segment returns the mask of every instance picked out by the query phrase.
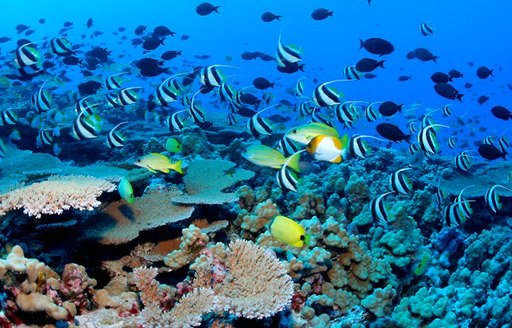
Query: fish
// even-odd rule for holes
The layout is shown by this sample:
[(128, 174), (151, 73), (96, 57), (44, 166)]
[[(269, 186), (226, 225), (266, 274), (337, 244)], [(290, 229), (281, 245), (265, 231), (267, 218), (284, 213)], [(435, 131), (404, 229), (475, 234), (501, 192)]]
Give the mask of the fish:
[(206, 2), (199, 4), (196, 8), (196, 13), (201, 16), (206, 16), (214, 12), (217, 13), (219, 13), (218, 8), (219, 10), (220, 6), (215, 6), (210, 3)]
[(419, 29), (421, 34), (424, 36), (428, 36), (433, 34), (434, 30), (433, 30), (432, 26), (425, 22), (422, 22), (420, 25)]
[(411, 170), (411, 168), (404, 168), (396, 171), (390, 175), (389, 180), (389, 184), (391, 188), (394, 192), (402, 194), (406, 194), (410, 193), (413, 189), (413, 184), (411, 180), (404, 174), (404, 171), (409, 170)]
[(327, 107), (339, 104), (341, 95), (336, 92), (331, 88), (327, 86), (332, 83), (337, 82), (350, 81), (348, 80), (333, 80), (331, 81), (325, 82), (317, 86), (314, 90), (313, 95), (313, 99), (316, 105), (320, 107)]
[(110, 148), (120, 148), (124, 147), (125, 143), (125, 138), (115, 129), (117, 129), (122, 125), (127, 123), (129, 123), (125, 121), (120, 123), (115, 126), (109, 132), (106, 137), (106, 145)]
[(300, 78), (296, 83), (294, 89), (293, 88), (294, 95), (298, 97), (302, 97), (304, 94), (304, 90), (305, 88), (303, 80), (305, 78)]
[(346, 135), (341, 138), (342, 139), (335, 137), (322, 135), (318, 135), (311, 139), (311, 141), (307, 144), (306, 148), (307, 152), (313, 156), (317, 160), (324, 161), (328, 161), (332, 163), (339, 163), (343, 161), (346, 156), (347, 149), (349, 146), (349, 137)]
[(462, 101), (463, 94), (459, 93), (454, 87), (447, 83), (441, 82), (439, 82), (434, 85), (434, 89), (436, 93), (443, 97), (450, 99), (458, 99), (456, 100)]
[(38, 137), (37, 142), (41, 145), (52, 145), (53, 141), (53, 136), (51, 130), (52, 129), (40, 129), (38, 133)]
[(253, 84), (255, 88), (260, 90), (264, 90), (268, 88), (273, 88), (275, 85), (275, 83), (271, 83), (270, 81), (263, 77), (258, 77), (253, 80)]
[(281, 20), (279, 19), (283, 17), (281, 15), (277, 15), (271, 12), (264, 12), (261, 16), (261, 20), (264, 22), (271, 22), (275, 20)]
[(356, 63), (355, 68), (358, 72), (365, 72), (363, 73), (371, 72), (378, 68), (379, 67), (384, 68), (384, 64), (385, 60), (381, 60), (379, 61), (374, 59), (368, 58), (362, 58)]
[(448, 140), (448, 146), (450, 149), (454, 149), (456, 146), (456, 140), (454, 136), (450, 136)]
[(477, 69), (476, 73), (477, 77), (481, 79), (486, 79), (490, 76), (493, 76), (493, 69), (489, 69), (489, 68), (485, 66), (481, 66)]
[(182, 111), (178, 111), (167, 117), (166, 122), (168, 127), (171, 132), (179, 132), (184, 128), (184, 124), (182, 120), (179, 115), (179, 114), (187, 112), (187, 113), (190, 111), (186, 110), (180, 110)]
[(369, 204), (370, 209), (373, 220), (378, 220), (384, 223), (387, 223), (389, 215), (388, 210), (383, 200), (385, 196), (395, 193), (394, 191), (390, 191), (383, 194), (371, 200)]
[(175, 153), (181, 151), (181, 145), (179, 141), (174, 138), (168, 138), (165, 143), (165, 148), (168, 152), (173, 153)]
[(494, 213), (496, 213), (501, 210), (503, 205), (500, 201), (500, 198), (496, 190), (498, 188), (506, 189), (507, 191), (512, 192), (512, 190), (502, 185), (496, 184), (489, 188), (486, 192), (484, 198), (486, 203)]
[(15, 125), (18, 121), (18, 117), (16, 113), (11, 109), (5, 109), (0, 112), (0, 126), (13, 125)]
[(282, 189), (288, 190), (290, 191), (297, 192), (298, 179), (296, 173), (288, 169), (290, 162), (293, 161), (293, 165), (298, 167), (298, 162), (300, 158), (300, 154), (305, 150), (300, 150), (288, 157), (278, 172), (276, 172), (276, 179), (278, 186)]
[(7, 155), (7, 147), (3, 139), (4, 138), (0, 138), (0, 160), (5, 158)]
[[(283, 154), (276, 150), (268, 146), (260, 144), (254, 144), (249, 146), (242, 152), (241, 156), (250, 162), (254, 164), (259, 166), (268, 167), (276, 169), (280, 169), (284, 164), (290, 157), (286, 158)], [(287, 167), (292, 168), (294, 171), (299, 172), (299, 161), (300, 157), (296, 156), (288, 162)]]
[(397, 142), (397, 143), (405, 140), (406, 142), (410, 143), (410, 139), (411, 135), (410, 134), (406, 134), (398, 127), (397, 126), (390, 123), (381, 123), (376, 126), (376, 130), (379, 134), (382, 137), (392, 141)]
[(418, 263), (416, 267), (413, 272), (416, 277), (423, 275), (427, 270), (429, 261), (430, 261), (430, 255), (426, 254), (425, 254)]
[(267, 119), (261, 117), (260, 115), (263, 111), (267, 110), (276, 106), (277, 105), (267, 107), (259, 111), (248, 119), (246, 127), (249, 133), (256, 138), (267, 135), (271, 135), (273, 131), (272, 127), (270, 123)]
[(384, 116), (389, 117), (394, 115), (398, 112), (401, 112), (403, 105), (404, 104), (399, 105), (391, 101), (383, 101), (379, 106), (379, 113)]
[(142, 87), (127, 87), (129, 88), (124, 88), (119, 90), (118, 97), (119, 101), (122, 106), (131, 105), (135, 103), (137, 101), (138, 97), (137, 93), (134, 91), (137, 90), (142, 89)]
[(272, 221), (269, 226), (270, 233), (275, 239), (293, 247), (301, 248), (309, 244), (310, 237), (305, 231), (304, 227), (298, 223), (284, 216), (277, 215)]
[(466, 151), (464, 151), (460, 153), (454, 158), (454, 164), (457, 169), (464, 172), (469, 172), (472, 162), (471, 164), (471, 159), (469, 155), (468, 155)]
[(196, 124), (199, 124), (206, 121), (206, 120), (203, 109), (197, 105), (195, 103), (195, 99), (196, 95), (200, 92), (200, 90), (193, 94), (188, 110), (190, 115)]
[(117, 187), (120, 197), (130, 204), (134, 202), (135, 200), (133, 189), (131, 183), (124, 177), (120, 179), (120, 180)]
[(333, 127), (333, 123), (329, 120), (329, 118), (324, 115), (322, 115), (321, 110), (321, 108), (319, 108), (315, 107), (310, 117), (311, 120), (309, 121), (312, 123), (320, 123)]
[(465, 75), (464, 74), (455, 69), (453, 69), (448, 72), (448, 74), (453, 78), (461, 78)]
[(37, 93), (37, 94), (33, 95), (33, 104), (38, 113), (40, 113), (48, 111), (52, 106), (52, 98), (50, 94), (49, 94), (47, 90), (44, 90), (44, 87), (48, 80), (42, 84)]
[(334, 111), (335, 116), (339, 122), (343, 123), (345, 128), (351, 128), (353, 124), (358, 118), (358, 112), (357, 108), (355, 104), (358, 103), (367, 103), (364, 101), (347, 101), (337, 105), (331, 107)]
[(418, 143), (416, 142), (409, 144), (409, 149), (408, 149), (410, 154), (413, 156), (414, 155), (421, 149)]
[(349, 80), (359, 80), (361, 79), (361, 75), (359, 71), (357, 69), (355, 65), (349, 65), (345, 67), (343, 71), (345, 77)]
[(453, 81), (451, 76), (445, 73), (441, 72), (436, 72), (432, 74), (430, 78), (435, 83), (446, 83), (451, 82)]
[(107, 89), (108, 90), (117, 90), (121, 88), (121, 84), (122, 80), (120, 78), (121, 75), (128, 74), (124, 72), (120, 72), (122, 73), (119, 73), (111, 75), (105, 79), (105, 86)]
[(385, 55), (392, 53), (394, 50), (394, 46), (388, 41), (384, 39), (380, 38), (371, 38), (364, 41), (360, 39), (360, 49), (364, 48), (365, 49), (369, 52), (373, 54), (382, 56)]
[(361, 135), (355, 134), (357, 135), (353, 135), (350, 139), (349, 147), (349, 151), (352, 157), (358, 157), (363, 159), (365, 158), (367, 153), (368, 153), (368, 147), (363, 139), (368, 138), (369, 138), (385, 142), (385, 140), (383, 139), (372, 136), (366, 135)]
[(425, 62), (428, 61), (432, 61), (436, 63), (439, 57), (432, 54), (428, 49), (424, 48), (416, 48), (414, 51), (414, 57), (413, 57)]
[(170, 50), (163, 53), (160, 58), (163, 60), (171, 60), (177, 57), (182, 55), (182, 51), (181, 51)]
[(480, 144), (478, 148), (478, 152), (482, 158), (489, 160), (494, 160), (500, 158), (506, 159), (507, 152), (500, 149), (494, 145), (488, 144)]
[(287, 134), (287, 137), (294, 141), (298, 142), (299, 144), (306, 145), (315, 137), (319, 135), (328, 136), (338, 138), (340, 138), (340, 136), (336, 129), (332, 127), (322, 123), (309, 123), (291, 129)]
[(300, 145), (295, 142), (287, 137), (287, 133), (285, 133), (285, 134), (280, 140), (276, 148), (279, 151), (285, 156), (289, 156), (295, 153), (300, 150)]
[(496, 117), (497, 118), (504, 120), (510, 120), (512, 117), (512, 112), (505, 107), (500, 105), (495, 105), (491, 110), (492, 115)]
[(448, 126), (439, 124), (431, 124), (421, 129), (417, 136), (417, 139), (421, 149), (422, 149), (427, 156), (435, 154), (439, 152), (440, 147), (438, 142), (436, 133), (435, 128), (438, 127), (442, 127), (449, 128)]
[(74, 139), (79, 140), (97, 138), (98, 134), (101, 129), (101, 124), (100, 126), (101, 121), (98, 115), (93, 115), (85, 117), (83, 112), (78, 115), (73, 124), (72, 129), (71, 135)]
[(416, 125), (415, 122), (410, 122), (408, 126), (408, 129), (411, 134), (415, 134), (417, 131)]
[(449, 103), (448, 105), (444, 105), (442, 108), (442, 113), (443, 117), (448, 117), (452, 115), (451, 109)]
[(199, 82), (204, 86), (220, 87), (225, 80), (225, 76), (222, 73), (218, 68), (220, 67), (237, 68), (229, 65), (209, 65), (211, 66), (204, 67), (200, 70), (199, 75)]
[(510, 149), (510, 143), (506, 137), (507, 136), (503, 135), (498, 138), (498, 144), (502, 152), (506, 152), (509, 147)]
[(311, 14), (312, 19), (315, 20), (320, 21), (332, 16), (333, 12), (334, 11), (323, 8), (317, 8), (319, 9), (315, 9)]
[(468, 204), (473, 200), (464, 200), (459, 202), (455, 202), (445, 208), (444, 213), (445, 224), (448, 226), (457, 226), (464, 225), (469, 217), (466, 217), (461, 206)]
[(277, 55), (276, 53), (277, 63), (278, 67), (287, 67), (288, 65), (297, 64), (302, 60), (302, 49), (294, 45), (283, 45), (281, 39), (282, 37), (280, 32), (278, 40)]
[(58, 56), (68, 56), (74, 54), (74, 52), (71, 48), (71, 44), (66, 38), (60, 37), (55, 38), (51, 39), (50, 44), (50, 48), (52, 52), (53, 53)]
[(381, 101), (377, 102), (373, 102), (366, 106), (365, 111), (365, 115), (367, 119), (368, 122), (373, 122), (377, 120), (378, 116), (374, 106), (378, 105), (382, 103)]
[(145, 155), (140, 158), (134, 163), (136, 166), (148, 169), (151, 173), (157, 173), (157, 171), (164, 173), (169, 173), (171, 169), (183, 175), (182, 166), (182, 159), (172, 164), (168, 157), (159, 153), (151, 153), (146, 155)]
[(296, 107), (298, 108), (299, 116), (303, 117), (307, 117), (311, 115), (316, 107), (310, 107), (311, 101), (306, 101), (301, 103)]

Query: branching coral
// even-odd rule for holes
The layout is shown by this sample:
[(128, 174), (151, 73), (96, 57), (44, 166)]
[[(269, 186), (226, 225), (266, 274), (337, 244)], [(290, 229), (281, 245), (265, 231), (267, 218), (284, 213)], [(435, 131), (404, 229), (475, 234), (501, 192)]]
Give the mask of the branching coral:
[(45, 181), (36, 183), (23, 188), (14, 190), (6, 194), (0, 196), (0, 216), (11, 210), (23, 208), (25, 214), (39, 218), (44, 214), (62, 214), (64, 210), (72, 208), (80, 210), (92, 210), (101, 204), (97, 199), (103, 192), (110, 192), (115, 189), (115, 185), (109, 181), (92, 177), (82, 176), (54, 176)]

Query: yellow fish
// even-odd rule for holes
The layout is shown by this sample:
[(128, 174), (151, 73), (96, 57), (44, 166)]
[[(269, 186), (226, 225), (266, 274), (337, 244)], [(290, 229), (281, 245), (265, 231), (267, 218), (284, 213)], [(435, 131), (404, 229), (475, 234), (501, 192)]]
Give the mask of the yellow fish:
[(276, 218), (271, 222), (270, 227), (270, 231), (272, 236), (276, 239), (291, 246), (296, 247), (302, 247), (309, 243), (310, 236), (305, 233), (305, 229), (298, 223), (286, 217), (282, 216), (276, 216)]
[(144, 156), (137, 160), (134, 164), (137, 166), (147, 169), (153, 173), (157, 173), (159, 171), (165, 173), (169, 173), (171, 169), (183, 175), (182, 167), (181, 169), (182, 163), (182, 159), (174, 163), (171, 163), (169, 158), (161, 154), (157, 153), (151, 153)]
[[(255, 165), (273, 168), (279, 170), (288, 159), (283, 154), (276, 150), (268, 146), (260, 144), (254, 144), (246, 148), (242, 154), (242, 158), (243, 157)], [(299, 173), (299, 156), (296, 156), (286, 165)]]
[(315, 159), (323, 161), (328, 161), (332, 163), (340, 163), (344, 158), (345, 153), (348, 146), (348, 137), (346, 134), (341, 140), (336, 137), (321, 135), (319, 135), (310, 140), (306, 148), (306, 149)]
[(340, 136), (336, 129), (325, 124), (316, 122), (306, 124), (293, 128), (287, 132), (286, 136), (290, 139), (304, 145), (306, 145), (315, 137), (319, 135), (329, 136), (331, 137), (340, 138)]
[(168, 152), (173, 153), (179, 152), (181, 149), (181, 145), (178, 140), (177, 140), (173, 138), (169, 138), (166, 140), (165, 147), (165, 148)]

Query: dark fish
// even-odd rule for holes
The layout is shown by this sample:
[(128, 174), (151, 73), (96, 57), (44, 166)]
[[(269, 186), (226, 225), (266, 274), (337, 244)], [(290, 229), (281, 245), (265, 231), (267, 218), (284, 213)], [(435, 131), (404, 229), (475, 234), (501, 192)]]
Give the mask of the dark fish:
[(121, 32), (125, 32), (126, 30), (126, 28), (122, 26), (118, 28), (118, 31)]
[(164, 41), (165, 40), (154, 37), (150, 37), (146, 39), (145, 39), (143, 43), (142, 44), (142, 48), (149, 51), (154, 50), (160, 46), (160, 45), (164, 45)]
[(356, 66), (357, 71), (362, 72), (370, 72), (374, 70), (379, 67), (385, 68), (384, 67), (384, 60), (379, 61), (369, 58), (363, 58), (357, 62), (355, 66)]
[(443, 97), (450, 99), (456, 99), (460, 101), (462, 101), (463, 94), (460, 94), (454, 87), (447, 83), (439, 82), (434, 85), (434, 88), (437, 94), (441, 95)]
[(276, 59), (272, 56), (264, 53), (260, 53), (260, 54), (259, 58), (263, 61), (273, 61)]
[(134, 31), (135, 35), (139, 36), (142, 35), (145, 31), (147, 27), (143, 25), (140, 25), (136, 27)]
[(136, 38), (131, 40), (131, 44), (135, 46), (140, 45), (144, 42), (141, 38)]
[(176, 33), (172, 31), (168, 28), (165, 26), (162, 25), (155, 27), (152, 34), (153, 37), (165, 37), (170, 35), (171, 36), (175, 36)]
[(53, 62), (46, 60), (42, 63), (42, 66), (45, 71), (46, 70), (50, 69), (56, 66), (55, 65)]
[(75, 56), (71, 55), (64, 57), (64, 58), (62, 62), (66, 65), (71, 65), (69, 66), (77, 65), (82, 63), (82, 60)]
[(283, 16), (273, 14), (272, 12), (266, 12), (262, 14), (261, 19), (264, 22), (271, 22), (275, 20), (281, 20), (279, 19)]
[(260, 90), (263, 90), (269, 88), (273, 88), (275, 84), (270, 82), (266, 78), (262, 77), (258, 77), (253, 80), (253, 83), (254, 87)]
[(377, 77), (378, 76), (372, 73), (367, 73), (363, 75), (365, 76), (364, 77), (367, 79), (373, 79)]
[(196, 13), (201, 16), (205, 16), (210, 14), (213, 12), (219, 13), (218, 8), (219, 10), (220, 6), (215, 6), (209, 3), (205, 2), (200, 4), (196, 7)]
[(31, 29), (32, 30), (28, 30), (23, 34), (26, 36), (33, 35), (31, 34), (35, 33), (35, 30)]
[(478, 152), (481, 156), (482, 157), (489, 160), (494, 160), (500, 158), (506, 159), (507, 152), (501, 150), (495, 146), (490, 144), (481, 144), (478, 148)]
[(205, 60), (211, 58), (211, 56), (209, 55), (195, 55), (194, 57), (198, 59)]
[(432, 54), (428, 49), (422, 48), (418, 48), (414, 50), (415, 59), (416, 58), (422, 61), (432, 61), (437, 62), (437, 60), (439, 57)]
[(416, 51), (410, 51), (406, 54), (406, 58), (410, 60), (415, 58), (416, 57), (415, 52)]
[(0, 43), (4, 43), (9, 41), (12, 39), (9, 37), (0, 37)]
[(261, 102), (261, 100), (257, 97), (250, 93), (245, 92), (241, 92), (240, 94), (239, 92), (239, 97), (240, 101), (246, 104), (251, 105), (259, 105)]
[(402, 112), (401, 111), (403, 104), (399, 105), (391, 101), (385, 101), (379, 105), (379, 111), (382, 115), (387, 117), (392, 116), (398, 112)]
[(180, 51), (174, 51), (170, 50), (172, 51), (168, 51), (164, 52), (161, 56), (161, 59), (166, 60), (171, 60), (177, 57), (178, 56), (182, 55), (182, 52)]
[(184, 41), (189, 39), (189, 36), (184, 34), (185, 35), (182, 35), (180, 39)]
[(38, 20), (38, 23), (41, 24), (45, 24), (46, 22), (47, 21), (43, 18), (42, 18)]
[(462, 78), (463, 76), (463, 74), (457, 70), (453, 69), (448, 72), (448, 73), (450, 77), (455, 78)]
[(78, 85), (78, 89), (82, 96), (96, 94), (96, 93), (102, 86), (102, 84), (98, 82), (94, 81), (87, 81), (89, 82), (85, 82)]
[(506, 108), (504, 106), (498, 105), (496, 106), (495, 106), (491, 109), (491, 113), (496, 117), (503, 120), (510, 120), (512, 117), (512, 112), (511, 112)]
[(450, 82), (452, 81), (452, 77), (442, 72), (436, 72), (431, 75), (431, 80), (435, 83), (443, 82), (444, 83)]
[(65, 22), (64, 22), (63, 26), (67, 28), (67, 27), (71, 27), (73, 24), (73, 22), (67, 21)]
[(379, 134), (380, 135), (385, 138), (392, 141), (397, 142), (405, 141), (409, 142), (411, 135), (407, 135), (398, 127), (392, 124), (388, 123), (381, 123), (377, 125), (376, 129)]
[(298, 62), (294, 63), (290, 63), (286, 62), (286, 64), (284, 67), (280, 66), (277, 66), (277, 70), (282, 73), (292, 74), (299, 71), (299, 70), (303, 72), (304, 72), (304, 65), (306, 64), (299, 64)]
[(467, 90), (468, 89), (472, 88), (473, 84), (468, 82), (469, 83), (465, 83), (464, 86)]
[(489, 100), (489, 97), (485, 95), (483, 95), (477, 98), (477, 102), (480, 104), (483, 104)]
[(364, 41), (360, 39), (360, 49), (363, 48), (367, 50), (369, 52), (373, 54), (380, 55), (384, 55), (392, 53), (394, 50), (394, 46), (388, 41), (381, 38), (371, 38)]
[(333, 11), (323, 8), (318, 8), (312, 12), (311, 17), (315, 20), (323, 20), (330, 16), (332, 16), (333, 12)]
[(18, 34), (19, 34), (29, 29), (30, 27), (28, 25), (22, 24), (18, 24), (15, 28)]
[(493, 76), (493, 70), (486, 67), (484, 66), (482, 66), (478, 68), (476, 72), (477, 76), (481, 79), (485, 79), (489, 77), (489, 76)]
[(86, 23), (87, 28), (91, 28), (93, 25), (93, 20), (92, 18), (88, 18), (88, 19)]
[(403, 75), (401, 76), (400, 77), (399, 75), (398, 80), (402, 82), (407, 81), (411, 79), (411, 76), (407, 76)]
[(259, 53), (255, 52), (246, 51), (241, 54), (241, 58), (244, 60), (253, 60), (259, 57)]

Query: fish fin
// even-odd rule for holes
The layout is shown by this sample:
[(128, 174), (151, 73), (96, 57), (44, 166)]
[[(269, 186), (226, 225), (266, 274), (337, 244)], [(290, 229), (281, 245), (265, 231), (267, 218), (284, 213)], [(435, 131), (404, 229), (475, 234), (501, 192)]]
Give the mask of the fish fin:
[(342, 158), (341, 154), (337, 156), (330, 162), (335, 163), (340, 163), (342, 162)]
[(152, 167), (148, 165), (147, 168), (150, 172), (155, 173), (157, 173), (157, 171), (152, 168)]
[(300, 172), (299, 164), (300, 158), (300, 154), (303, 152), (301, 151), (300, 151), (293, 154), (289, 157), (289, 161), (287, 165), (287, 166), (297, 172)]
[(309, 234), (305, 234), (307, 235), (304, 235), (304, 245), (307, 246), (309, 245), (311, 237)]
[(172, 165), (172, 169), (179, 173), (183, 175), (182, 166), (182, 160), (180, 160), (178, 161)]

